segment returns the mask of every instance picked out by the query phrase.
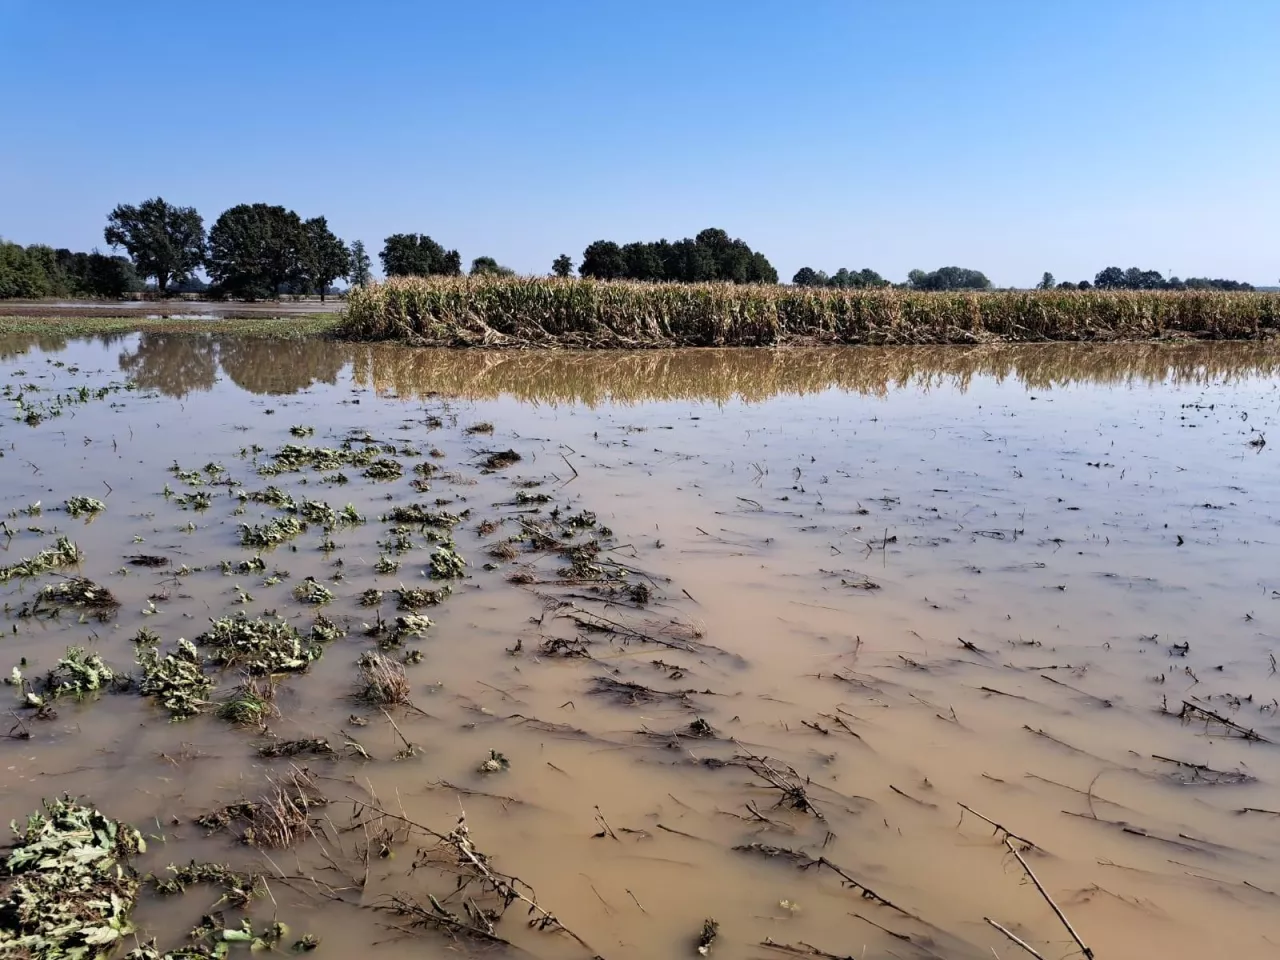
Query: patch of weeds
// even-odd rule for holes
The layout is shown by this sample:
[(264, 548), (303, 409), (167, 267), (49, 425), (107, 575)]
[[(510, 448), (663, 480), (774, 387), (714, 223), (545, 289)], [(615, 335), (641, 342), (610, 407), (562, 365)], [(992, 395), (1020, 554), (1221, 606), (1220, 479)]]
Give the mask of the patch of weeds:
[(301, 534), (305, 529), (305, 524), (294, 516), (280, 518), (274, 518), (263, 525), (239, 524), (241, 545), (263, 549), (288, 541)]
[(335, 470), (345, 466), (367, 466), (375, 460), (379, 451), (376, 446), (367, 446), (360, 450), (346, 444), (340, 449), (309, 447), (286, 443), (272, 458), (270, 462), (259, 466), (258, 471), (261, 475), (271, 476), (286, 472), (300, 471), (309, 467), (320, 471)]
[(491, 749), (489, 752), (489, 757), (482, 761), (477, 768), (477, 772), (483, 774), (489, 774), (502, 772), (510, 769), (510, 761), (500, 752)]
[(516, 544), (519, 538), (513, 539), (506, 539), (490, 545), (487, 550), (488, 555), (496, 559), (507, 561), (515, 560), (519, 554)]
[(269, 486), (263, 491), (240, 491), (239, 496), (242, 500), (264, 503), (270, 506), (291, 511), (295, 509), (295, 502), (292, 496), (276, 486)]
[(266, 676), (278, 673), (302, 671), (322, 654), (321, 644), (306, 641), (292, 625), (282, 619), (265, 617), (250, 619), (242, 613), (232, 617), (222, 617), (211, 621), (211, 629), (197, 637), (195, 642), (200, 646), (210, 648), (212, 663), (222, 667), (238, 667), (251, 676)]
[(295, 767), (286, 777), (270, 780), (268, 792), (258, 801), (242, 800), (196, 818), (196, 824), (211, 830), (229, 829), (232, 825), (241, 825), (240, 840), (247, 845), (268, 848), (282, 848), (292, 846), (314, 835), (310, 820), (310, 810), (327, 802), (311, 777)]
[(465, 429), (465, 433), (472, 435), (484, 434), (487, 435), (494, 433), (494, 427), (492, 423), (486, 422), (480, 422), (469, 426)]
[(391, 528), (386, 539), (378, 542), (378, 546), (390, 553), (399, 554), (404, 553), (413, 548), (412, 530), (407, 527), (398, 525)]
[(348, 483), (350, 479), (340, 471), (335, 473), (327, 475), (321, 478), (322, 483), (342, 485)]
[(432, 579), (447, 579), (460, 578), (465, 575), (466, 562), (456, 551), (452, 545), (437, 547), (431, 558), (429, 572)]
[(362, 607), (375, 607), (380, 605), (384, 596), (384, 592), (374, 588), (369, 588), (364, 591), (361, 596), (359, 602)]
[(439, 472), (439, 467), (429, 461), (422, 461), (414, 465), (413, 472), (423, 478), (428, 479)]
[(94, 498), (82, 496), (72, 496), (65, 501), (65, 508), (72, 518), (77, 518), (84, 516), (91, 517), (106, 510), (106, 504)]
[(259, 745), (257, 749), (258, 756), (269, 759), (274, 759), (284, 757), (295, 757), (303, 755), (331, 757), (337, 754), (326, 739), (320, 738), (283, 740), (276, 738)]
[(172, 501), (182, 509), (191, 509), (199, 511), (210, 509), (212, 505), (212, 495), (206, 491), (196, 491), (191, 493), (176, 496)]
[(396, 573), (399, 568), (399, 562), (384, 555), (380, 555), (373, 568), (377, 574), (387, 575)]
[(531, 494), (523, 490), (521, 490), (516, 493), (515, 502), (520, 505), (544, 504), (550, 502), (552, 498), (549, 494), (541, 493)]
[(121, 675), (104, 662), (101, 656), (78, 646), (71, 646), (44, 678), (41, 695), (29, 692), (25, 695), (28, 706), (41, 707), (48, 701), (64, 696), (73, 696), (78, 699), (116, 685), (128, 684), (128, 678)]
[(294, 425), (289, 428), (290, 434), (300, 438), (315, 435), (315, 428), (310, 426)]
[(139, 687), (140, 693), (151, 698), (168, 711), (173, 719), (184, 719), (198, 714), (206, 704), (214, 683), (203, 671), (203, 660), (195, 645), (184, 639), (178, 639), (176, 652), (162, 655), (156, 647), (139, 650), (137, 660), (143, 674)]
[(166, 557), (154, 555), (139, 554), (125, 557), (127, 563), (133, 566), (152, 568), (164, 566), (168, 565), (170, 561)]
[(108, 956), (134, 929), (129, 917), (138, 897), (140, 885), (129, 861), (147, 848), (140, 832), (70, 798), (44, 801), (44, 809), (29, 816), (23, 829), (14, 824), (16, 839), (0, 873), (0, 951), (4, 956), (37, 960), (95, 960)]
[(36, 614), (42, 610), (66, 606), (86, 608), (96, 610), (101, 615), (106, 615), (118, 608), (120, 603), (109, 590), (84, 577), (71, 577), (55, 583), (44, 585), (37, 595), (31, 613)]
[(394, 591), (397, 598), (397, 609), (405, 611), (415, 611), (424, 607), (434, 606), (441, 603), (450, 596), (452, 589), (448, 584), (437, 590), (433, 590), (422, 588), (401, 588)]
[(275, 689), (269, 679), (249, 677), (218, 701), (215, 713), (218, 718), (235, 725), (264, 727), (269, 720), (279, 716), (279, 712), (275, 704)]
[(462, 517), (445, 511), (433, 511), (425, 504), (421, 503), (395, 507), (380, 518), (385, 522), (433, 526), (451, 528), (461, 522)]
[(225, 865), (210, 863), (198, 863), (194, 860), (182, 867), (170, 865), (167, 870), (174, 875), (170, 878), (160, 878), (151, 873), (144, 878), (160, 896), (181, 895), (188, 887), (196, 885), (207, 885), (223, 890), (223, 895), (219, 903), (225, 902), (235, 908), (242, 909), (263, 891), (262, 878), (260, 874), (238, 872)]
[(79, 564), (83, 558), (83, 554), (76, 544), (72, 543), (66, 536), (58, 538), (54, 546), (40, 551), (32, 558), (23, 558), (14, 564), (0, 567), (0, 584), (16, 577), (33, 577), (55, 569)]
[(363, 475), (367, 478), (379, 481), (395, 480), (403, 476), (403, 468), (398, 460), (383, 457), (376, 459), (364, 470)]
[(312, 639), (318, 643), (331, 643), (345, 636), (347, 631), (322, 614), (318, 614), (312, 624), (311, 635)]
[(335, 599), (334, 593), (309, 575), (294, 587), (293, 593), (294, 597), (301, 602), (318, 605), (330, 603)]
[(497, 470), (506, 468), (522, 460), (522, 455), (512, 449), (502, 451), (491, 451), (484, 455), (484, 467), (489, 470)]
[(359, 678), (355, 695), (357, 699), (368, 703), (380, 705), (409, 704), (411, 690), (402, 665), (379, 652), (367, 651), (361, 655), (357, 663)]

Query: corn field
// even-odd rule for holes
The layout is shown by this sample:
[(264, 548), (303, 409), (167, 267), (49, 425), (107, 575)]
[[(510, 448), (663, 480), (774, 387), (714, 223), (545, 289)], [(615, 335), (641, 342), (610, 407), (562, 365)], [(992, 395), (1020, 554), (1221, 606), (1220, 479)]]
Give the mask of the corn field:
[(1280, 295), (1263, 293), (1120, 291), (921, 292), (896, 289), (838, 290), (769, 285), (674, 284), (541, 278), (399, 278), (352, 290), (340, 335), (361, 340), (396, 340), (430, 345), (603, 348), (698, 346), (767, 346), (793, 344), (931, 344), (1179, 338), (1255, 339), (1280, 329)]

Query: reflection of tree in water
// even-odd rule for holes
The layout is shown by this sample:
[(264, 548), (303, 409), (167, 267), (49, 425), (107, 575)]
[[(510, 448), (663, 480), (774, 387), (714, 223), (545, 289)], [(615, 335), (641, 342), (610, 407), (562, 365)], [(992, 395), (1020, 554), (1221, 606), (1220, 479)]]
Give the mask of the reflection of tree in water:
[(219, 356), (224, 373), (240, 388), (256, 394), (289, 394), (298, 392), (317, 382), (336, 384), (338, 375), (347, 361), (348, 348), (341, 344), (316, 340), (274, 340), (228, 337), (219, 341)]
[(212, 337), (204, 335), (161, 333), (142, 333), (136, 350), (121, 352), (119, 359), (120, 366), (142, 389), (155, 389), (168, 396), (183, 397), (191, 392), (211, 390), (216, 382), (217, 364), (217, 347)]
[(53, 334), (33, 334), (11, 333), (0, 335), (0, 361), (24, 355), (33, 348), (37, 348), (47, 353), (62, 351), (66, 345), (66, 338)]

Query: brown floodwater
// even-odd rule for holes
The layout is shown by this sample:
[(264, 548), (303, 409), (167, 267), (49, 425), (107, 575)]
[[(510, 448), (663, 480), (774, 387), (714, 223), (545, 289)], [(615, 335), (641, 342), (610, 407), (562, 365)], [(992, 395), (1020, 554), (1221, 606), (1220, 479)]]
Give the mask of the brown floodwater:
[[(1263, 957), (1280, 947), (1280, 674), (1280, 488), (1274, 480), (1280, 349), (1263, 344), (1071, 345), (570, 354), (421, 351), (392, 346), (137, 334), (82, 340), (0, 339), (0, 386), (24, 403), (0, 423), (0, 566), (29, 556), (66, 533), (86, 554), (79, 570), (122, 601), (111, 619), (18, 616), (49, 576), (7, 583), (4, 661), (37, 678), (76, 644), (135, 674), (133, 635), (145, 625), (169, 648), (223, 615), (279, 613), (306, 629), (318, 610), (294, 599), (294, 586), (311, 575), (337, 595), (322, 611), (347, 630), (306, 673), (280, 679), (273, 736), (329, 739), (338, 758), (260, 759), (264, 734), (204, 715), (176, 723), (135, 691), (59, 700), (55, 719), (36, 719), (8, 686), (18, 739), (3, 739), (3, 818), (22, 818), (48, 796), (75, 794), (152, 837), (142, 869), (209, 860), (262, 871), (269, 889), (250, 912), (320, 938), (323, 955), (405, 958), (486, 951), (376, 908), (398, 895), (458, 911), (467, 893), (423, 836), (365, 861), (367, 803), (447, 834), (464, 809), (472, 842), (576, 934), (531, 928), (518, 901), (494, 929), (518, 953), (541, 958), (694, 956), (705, 919), (719, 922), (713, 957), (1030, 957), (986, 917), (1051, 959), (1081, 952), (990, 822), (998, 823), (1096, 958)], [(376, 645), (365, 626), (397, 616), (395, 588), (427, 587), (431, 545), (416, 527), (396, 573), (376, 573), (393, 504), (434, 503), (469, 516), (453, 532), (468, 568), (422, 638), (406, 641), (423, 659), (406, 667), (413, 705), (380, 710), (352, 699), (358, 656)], [(330, 803), (316, 813), (319, 836), (292, 848), (260, 850), (194, 824), (192, 817), (262, 791), (296, 764), (309, 770)], [(327, 533), (318, 526), (264, 554), (265, 572), (223, 574), (220, 563), (251, 558), (236, 530), (283, 514), (234, 493), (271, 486), (359, 510), (369, 522)], [(334, 448), (353, 435), (396, 446), (404, 477), (330, 484), (315, 469), (262, 477), (256, 469), (287, 443)], [(198, 885), (179, 898), (144, 897), (135, 917), (145, 932), (174, 947), (219, 895)], [(573, 570), (549, 541), (530, 549), (530, 530), (570, 535), (566, 518), (587, 509), (599, 523), (573, 536), (603, 540), (598, 562)], [(75, 494), (101, 498), (107, 510), (86, 522), (57, 509)], [(231, 482), (188, 487), (169, 468), (197, 471), (214, 462)], [(211, 508), (184, 511), (166, 489), (210, 492)], [(410, 487), (420, 462), (439, 465), (427, 492)], [(125, 565), (140, 552), (169, 558), (158, 571)], [(804, 852), (809, 869), (746, 844)], [(484, 457), (510, 448), (522, 459), (490, 471)], [(509, 758), (510, 770), (478, 772), (491, 750)], [(488, 547), (514, 536), (514, 559), (492, 558)], [(359, 605), (369, 588), (387, 591), (380, 608)], [(601, 681), (639, 685), (605, 696)], [(685, 736), (701, 718), (715, 736)]]

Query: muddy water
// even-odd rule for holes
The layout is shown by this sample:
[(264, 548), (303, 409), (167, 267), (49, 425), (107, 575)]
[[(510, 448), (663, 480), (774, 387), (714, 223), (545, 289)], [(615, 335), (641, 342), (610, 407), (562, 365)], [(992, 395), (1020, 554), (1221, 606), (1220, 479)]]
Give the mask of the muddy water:
[[(30, 407), (82, 387), (121, 387), (39, 421), (0, 423), (0, 516), (42, 500), (43, 514), (11, 516), (5, 565), (67, 533), (86, 553), (80, 572), (113, 590), (122, 606), (110, 621), (16, 617), (46, 578), (8, 583), (7, 660), (36, 677), (77, 643), (130, 670), (138, 628), (153, 628), (166, 644), (201, 633), (211, 616), (276, 611), (306, 627), (315, 615), (291, 590), (312, 575), (338, 596), (323, 612), (348, 630), (305, 675), (282, 678), (272, 735), (358, 741), (372, 758), (301, 759), (330, 799), (321, 841), (264, 853), (192, 824), (193, 815), (260, 792), (291, 763), (256, 756), (262, 736), (205, 715), (177, 723), (131, 691), (58, 702), (56, 719), (38, 720), (12, 702), (31, 739), (3, 741), (3, 817), (21, 817), (53, 794), (74, 793), (155, 836), (146, 869), (197, 858), (259, 868), (271, 888), (251, 913), (320, 936), (325, 955), (435, 956), (471, 948), (369, 908), (395, 895), (447, 897), (455, 875), (418, 859), (419, 838), (364, 867), (362, 829), (348, 832), (354, 798), (447, 833), (463, 808), (474, 843), (577, 935), (527, 929), (519, 903), (495, 929), (533, 957), (691, 957), (704, 919), (719, 921), (716, 957), (786, 956), (764, 941), (855, 957), (1029, 956), (983, 920), (997, 921), (1047, 958), (1079, 950), (994, 829), (960, 803), (1034, 845), (1014, 844), (1095, 957), (1259, 957), (1280, 950), (1280, 819), (1280, 801), (1280, 679), (1270, 655), (1280, 653), (1280, 491), (1273, 482), (1279, 351), (1262, 345), (1111, 346), (523, 356), (133, 335), (91, 342), (0, 342), (0, 379)], [(450, 512), (472, 511), (454, 533), (469, 570), (415, 647), (424, 660), (407, 668), (414, 707), (383, 712), (349, 699), (367, 624), (396, 616), (394, 588), (425, 586), (430, 547), (418, 530), (396, 574), (376, 574), (390, 504), (439, 501)], [(191, 492), (167, 468), (218, 463), (237, 484), (355, 505), (370, 522), (334, 532), (327, 552), (319, 526), (266, 554), (266, 573), (223, 575), (218, 562), (248, 559), (236, 527), (281, 515), (215, 484), (211, 509), (186, 512), (162, 491)], [(256, 468), (285, 443), (336, 447), (355, 432), (399, 448), (403, 479), (324, 484), (318, 470), (261, 477)], [(487, 546), (547, 522), (554, 507), (597, 514), (603, 572), (630, 570), (623, 584), (565, 576), (566, 558), (519, 543), (514, 560), (491, 559)], [(175, 945), (218, 895), (197, 887), (178, 900), (145, 899), (137, 919), (166, 946)], [(733, 849), (755, 842), (824, 858), (877, 897), (867, 898), (831, 870)], [(766, 758), (813, 806), (793, 810), (747, 757)], [(72, 494), (103, 498), (108, 510), (89, 523), (52, 509)], [(426, 460), (445, 471), (418, 493), (409, 467)], [(600, 590), (637, 583), (652, 591), (645, 606)], [(599, 678), (642, 685), (623, 698), (594, 694)], [(509, 448), (523, 459), (486, 473), (482, 455)], [(1178, 719), (1184, 701), (1238, 725)], [(138, 552), (171, 558), (159, 572), (124, 566)], [(477, 773), (491, 749), (510, 759), (509, 771)], [(716, 738), (672, 737), (702, 717)], [(357, 603), (367, 588), (389, 591), (378, 610)], [(545, 505), (515, 505), (517, 493), (550, 495)], [(614, 633), (585, 627), (602, 615)]]

